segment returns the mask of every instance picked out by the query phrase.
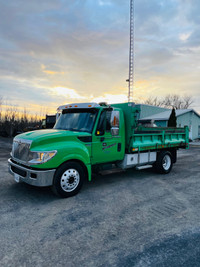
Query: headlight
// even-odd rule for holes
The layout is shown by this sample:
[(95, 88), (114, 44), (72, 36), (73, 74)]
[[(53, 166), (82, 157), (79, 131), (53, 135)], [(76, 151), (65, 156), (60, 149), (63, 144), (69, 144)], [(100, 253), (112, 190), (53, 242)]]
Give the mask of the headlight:
[(30, 151), (29, 154), (29, 159), (28, 163), (31, 164), (40, 164), (44, 163), (48, 161), (54, 157), (56, 155), (57, 151), (56, 150), (54, 151), (38, 152), (34, 152)]

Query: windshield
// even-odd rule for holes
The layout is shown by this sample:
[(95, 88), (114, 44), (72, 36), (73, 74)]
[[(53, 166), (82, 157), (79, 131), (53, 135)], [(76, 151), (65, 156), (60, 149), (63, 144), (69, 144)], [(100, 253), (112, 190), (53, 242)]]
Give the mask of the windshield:
[(75, 131), (83, 132), (87, 132), (91, 133), (92, 132), (96, 117), (97, 113), (97, 110), (91, 109), (74, 110), (70, 109), (71, 110), (63, 110), (63, 111), (56, 123), (54, 127), (54, 129), (68, 130)]

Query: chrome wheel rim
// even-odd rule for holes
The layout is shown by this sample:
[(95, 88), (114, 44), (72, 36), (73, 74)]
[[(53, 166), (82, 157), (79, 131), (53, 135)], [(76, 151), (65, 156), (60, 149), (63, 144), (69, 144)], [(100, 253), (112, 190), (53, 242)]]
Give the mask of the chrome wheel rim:
[(66, 170), (63, 174), (61, 178), (60, 183), (62, 190), (64, 190), (66, 192), (71, 192), (76, 189), (80, 181), (80, 176), (78, 171), (74, 169), (70, 169)]
[(171, 165), (171, 157), (169, 155), (165, 155), (162, 162), (163, 169), (166, 171), (169, 170), (169, 169)]

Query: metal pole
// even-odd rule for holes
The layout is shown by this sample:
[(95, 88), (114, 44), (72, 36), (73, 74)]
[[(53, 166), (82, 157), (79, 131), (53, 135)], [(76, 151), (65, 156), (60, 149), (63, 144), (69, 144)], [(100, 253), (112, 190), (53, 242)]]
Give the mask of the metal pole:
[(128, 102), (133, 102), (133, 97), (134, 79), (134, 0), (130, 0), (130, 42), (129, 59), (129, 76), (128, 83), (129, 81), (128, 90)]

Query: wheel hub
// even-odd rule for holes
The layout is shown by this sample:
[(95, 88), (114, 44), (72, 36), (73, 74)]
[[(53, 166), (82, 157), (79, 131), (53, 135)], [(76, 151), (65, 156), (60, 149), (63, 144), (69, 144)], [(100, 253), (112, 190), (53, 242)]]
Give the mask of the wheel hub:
[(68, 182), (70, 183), (68, 184), (73, 184), (75, 180), (73, 176), (71, 177), (70, 177)]
[(61, 178), (61, 180), (60, 185), (61, 183), (61, 188), (66, 192), (70, 192), (76, 189), (80, 181), (80, 176), (78, 171), (74, 169), (69, 169), (67, 170), (66, 170), (63, 174)]
[(171, 164), (171, 159), (169, 155), (165, 155), (162, 162), (162, 165), (165, 171), (166, 169), (166, 171), (170, 168)]

